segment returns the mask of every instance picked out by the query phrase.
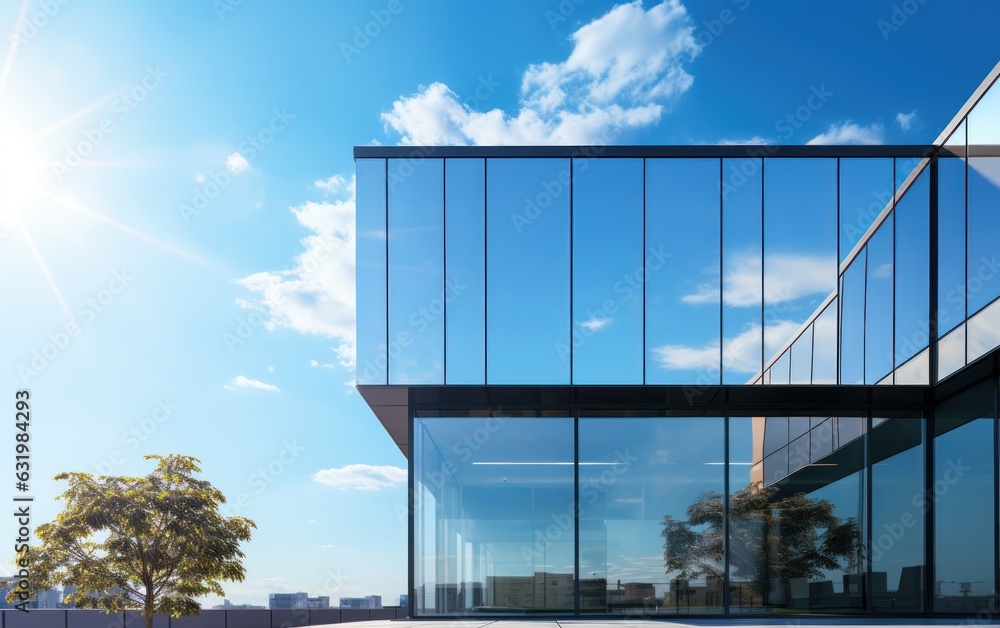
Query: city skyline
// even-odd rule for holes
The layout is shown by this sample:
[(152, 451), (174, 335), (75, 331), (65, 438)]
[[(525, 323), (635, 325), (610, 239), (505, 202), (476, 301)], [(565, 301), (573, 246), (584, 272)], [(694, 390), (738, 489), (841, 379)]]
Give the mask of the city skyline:
[[(772, 142), (790, 144), (919, 144), (931, 142), (997, 61), (992, 32), (1000, 8), (990, 3), (857, 2), (835, 8), (729, 0), (706, 2), (488, 2), (421, 5), (404, 0), (254, 5), (227, 0), (186, 5), (66, 4), (54, 1), (9, 3), (0, 9), (0, 29), (12, 39), (0, 76), (0, 269), (10, 306), (2, 312), (5, 390), (31, 389), (33, 399), (31, 491), (36, 524), (54, 518), (64, 484), (50, 479), (60, 471), (145, 475), (143, 454), (176, 452), (199, 456), (207, 478), (227, 495), (229, 513), (248, 516), (259, 525), (245, 551), (248, 581), (224, 584), (227, 599), (266, 606), (269, 593), (306, 591), (332, 600), (371, 594), (395, 600), (406, 585), (406, 461), (354, 389), (354, 199), (352, 147), (373, 144), (699, 144)], [(961, 36), (963, 47), (931, 47), (926, 42)], [(11, 555), (2, 555), (0, 575), (10, 575)]]

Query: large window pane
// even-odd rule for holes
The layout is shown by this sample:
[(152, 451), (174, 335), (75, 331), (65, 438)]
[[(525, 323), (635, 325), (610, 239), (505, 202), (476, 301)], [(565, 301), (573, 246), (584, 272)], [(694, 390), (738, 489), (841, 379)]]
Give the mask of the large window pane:
[[(787, 609), (811, 612), (838, 611), (863, 608), (863, 578), (866, 554), (863, 543), (864, 513), (864, 441), (860, 439), (834, 450), (830, 441), (829, 421), (823, 421), (785, 447), (764, 458), (762, 475), (758, 465), (761, 419), (730, 418), (730, 499), (729, 503), (731, 612), (777, 611)], [(797, 417), (796, 433), (813, 424), (808, 417)]]
[[(719, 297), (720, 233), (719, 159), (649, 159), (647, 163), (647, 222), (648, 274), (646, 311), (647, 363), (646, 382), (653, 384), (719, 384), (721, 361)], [(653, 264), (663, 266), (654, 271)]]
[(485, 253), (483, 249), (485, 234), (485, 164), (483, 159), (447, 159), (446, 164), (446, 316), (447, 337), (446, 384), (485, 384)]
[(886, 206), (891, 205), (893, 190), (893, 159), (875, 158), (846, 158), (840, 160), (840, 261), (844, 260)]
[(890, 215), (868, 242), (865, 317), (865, 384), (875, 384), (893, 370), (893, 235), (894, 215)]
[[(818, 546), (836, 566), (832, 568), (817, 564), (819, 574), (814, 573), (804, 577), (808, 582), (807, 588), (799, 579), (798, 592), (808, 592), (809, 607), (815, 611), (855, 609), (859, 610), (865, 608), (864, 583), (866, 549), (863, 542), (866, 516), (864, 498), (865, 488), (864, 441), (860, 439), (833, 452), (818, 464), (806, 467), (781, 483), (779, 495), (786, 496), (779, 504), (807, 499), (807, 508), (815, 509), (815, 515), (807, 520), (813, 528), (807, 533), (827, 541)], [(789, 602), (802, 608), (802, 602), (796, 599), (796, 579), (789, 578)], [(799, 516), (797, 509), (789, 508), (789, 515)], [(802, 496), (799, 490), (818, 487)]]
[(968, 361), (971, 362), (979, 358), (1000, 345), (1000, 300), (994, 302), (970, 318), (967, 323), (967, 335), (966, 344)]
[(813, 357), (812, 384), (837, 384), (837, 324), (838, 304), (836, 298), (813, 323)]
[(764, 431), (763, 440), (763, 455), (767, 456), (776, 451), (787, 444), (789, 440), (789, 421), (788, 417), (766, 417), (763, 421), (763, 427)]
[(965, 264), (966, 260), (966, 188), (965, 127), (964, 122), (948, 142), (948, 149), (958, 153), (958, 157), (941, 156), (938, 160), (938, 336), (942, 336), (964, 320), (966, 316)]
[(568, 159), (489, 159), (487, 165), (487, 365), (487, 382), (495, 384), (569, 384), (569, 361), (560, 357), (570, 344), (570, 308), (569, 229), (570, 167)]
[(723, 601), (722, 563), (723, 559), (724, 437), (723, 418), (580, 418), (580, 534), (581, 610), (632, 614), (721, 612)]
[(930, 275), (928, 252), (930, 248), (929, 229), (929, 172), (925, 169), (898, 203), (895, 212), (896, 246), (895, 271), (895, 365), (898, 366), (928, 346), (930, 325), (929, 294)]
[(837, 244), (837, 163), (831, 159), (776, 159), (767, 161), (764, 182), (765, 201), (764, 206), (764, 334), (765, 354), (768, 359), (798, 330), (800, 326), (836, 288), (838, 259)]
[(896, 418), (882, 422), (871, 432), (872, 488), (872, 601), (870, 610), (877, 612), (915, 612), (923, 610), (924, 530), (924, 510), (920, 501), (924, 494), (924, 466), (923, 421), (918, 418)]
[(935, 592), (934, 611), (975, 613), (988, 609), (993, 597), (995, 549), (994, 506), (996, 491), (994, 484), (994, 456), (993, 381), (963, 394), (939, 407), (935, 420), (933, 490), (935, 522), (935, 567), (934, 580), (940, 584), (940, 590)]
[(417, 163), (408, 159), (389, 159), (388, 213), (389, 270), (388, 275), (390, 357), (388, 384), (442, 384), (444, 377), (444, 242), (443, 159), (430, 159)]
[[(758, 540), (761, 536), (760, 521), (751, 514), (736, 517), (730, 516), (729, 527), (730, 570), (727, 575), (730, 592), (730, 613), (759, 612), (762, 601), (763, 577), (753, 567), (757, 563), (756, 554), (760, 548)], [(730, 514), (734, 512), (732, 496), (749, 487), (760, 486), (763, 475), (763, 468), (759, 461), (763, 452), (758, 448), (761, 441), (758, 433), (764, 429), (764, 417), (730, 417), (729, 422), (729, 473), (730, 493), (727, 497)]]
[(1000, 252), (997, 236), (1000, 231), (1000, 158), (994, 157), (969, 158), (968, 179), (968, 314), (973, 314), (1000, 295), (1000, 262), (997, 257)]
[(762, 324), (761, 320), (763, 291), (762, 230), (762, 164), (760, 159), (724, 159), (723, 164), (723, 349), (723, 384), (742, 384), (762, 369)]
[(868, 251), (867, 247), (862, 250), (843, 274), (840, 300), (841, 304), (840, 363), (840, 384), (865, 384), (864, 370), (865, 366), (865, 292), (867, 277), (867, 259)]
[(968, 115), (968, 136), (969, 144), (986, 145), (1000, 145), (1000, 89), (995, 82)]
[(812, 362), (813, 336), (813, 327), (811, 324), (798, 338), (791, 347), (790, 352), (790, 384), (811, 384)]
[(770, 384), (790, 384), (790, 351), (786, 349), (770, 368)]
[(388, 373), (386, 327), (387, 314), (386, 307), (386, 163), (384, 159), (357, 159), (356, 164), (357, 192), (356, 205), (357, 221), (356, 225), (357, 339), (357, 384), (386, 384)]
[[(573, 382), (579, 384), (643, 384), (643, 283), (645, 269), (643, 259), (643, 162), (639, 159), (575, 159), (573, 163)], [(560, 357), (568, 362), (570, 348), (566, 346)]]
[(513, 612), (551, 611), (572, 612), (574, 600), (574, 515), (573, 420), (568, 418), (486, 418), (416, 419), (414, 424), (415, 574), (417, 614), (468, 614), (485, 608)]
[(949, 376), (966, 365), (966, 325), (963, 323), (940, 339), (938, 343), (938, 370), (937, 377), (939, 381)]
[(899, 158), (895, 160), (895, 175), (896, 183), (895, 187), (897, 192), (901, 190), (906, 181), (913, 172), (920, 164), (923, 158), (919, 157), (908, 157), (906, 158)]

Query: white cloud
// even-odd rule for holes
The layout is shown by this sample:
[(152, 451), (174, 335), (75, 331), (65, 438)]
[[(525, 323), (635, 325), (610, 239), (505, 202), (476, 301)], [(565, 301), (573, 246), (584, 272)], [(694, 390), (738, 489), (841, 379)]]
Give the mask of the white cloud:
[(908, 114), (905, 114), (901, 112), (896, 115), (895, 122), (905, 131), (909, 131), (912, 127), (916, 119), (917, 110), (916, 109)]
[(350, 186), (350, 184), (342, 175), (335, 174), (325, 180), (317, 180), (314, 185), (319, 189), (321, 189), (331, 194), (340, 194)]
[(279, 388), (273, 385), (254, 379), (247, 378), (246, 376), (238, 375), (228, 384), (224, 385), (225, 390), (234, 391), (241, 388), (252, 388), (272, 392), (280, 392)]
[(884, 130), (881, 124), (875, 123), (868, 126), (860, 126), (848, 120), (844, 122), (831, 124), (826, 131), (808, 141), (807, 145), (836, 145), (851, 144), (874, 145), (882, 144), (884, 140)]
[[(805, 296), (820, 294), (825, 295), (833, 291), (836, 286), (836, 260), (832, 257), (796, 254), (770, 254), (766, 259), (767, 277), (765, 299), (769, 305), (795, 300)], [(732, 256), (726, 263), (724, 304), (731, 307), (749, 307), (761, 304), (761, 259), (759, 255), (746, 253)], [(685, 303), (695, 305), (711, 303), (718, 303), (718, 285), (702, 284), (694, 293), (685, 295), (680, 299)]]
[(583, 328), (591, 332), (596, 332), (602, 330), (613, 322), (614, 318), (606, 317), (594, 316), (580, 323)]
[[(668, 370), (692, 370), (703, 369), (715, 372), (719, 367), (720, 353), (718, 341), (714, 341), (702, 347), (693, 347), (681, 345), (666, 345), (652, 349), (661, 367)], [(761, 353), (762, 329), (759, 324), (752, 324), (734, 338), (724, 339), (722, 350), (724, 355), (723, 360), (727, 370), (753, 375), (761, 369)], [(764, 354), (768, 359), (801, 327), (801, 323), (788, 320), (779, 320), (767, 326)]]
[(666, 0), (646, 11), (640, 0), (618, 6), (577, 30), (571, 37), (573, 48), (567, 59), (556, 63), (545, 62), (528, 66), (522, 77), (519, 111), (512, 115), (498, 109), (484, 111), (467, 106), (447, 85), (437, 82), (421, 87), (416, 94), (398, 99), (389, 111), (381, 114), (387, 128), (401, 135), (400, 143), (408, 145), (469, 144), (509, 145), (526, 144), (605, 144), (624, 130), (644, 127), (659, 121), (666, 103), (688, 90), (694, 80), (685, 67), (700, 51), (691, 18), (679, 0)]
[(234, 152), (226, 158), (226, 166), (233, 174), (239, 174), (250, 169), (250, 164), (244, 156), (238, 152)]
[(301, 225), (313, 233), (302, 240), (304, 251), (297, 256), (291, 269), (259, 272), (237, 281), (256, 295), (254, 299), (236, 301), (240, 306), (262, 312), (267, 317), (266, 328), (284, 327), (306, 334), (312, 334), (334, 339), (338, 344), (333, 349), (341, 365), (353, 369), (355, 351), (355, 183), (336, 176), (322, 183), (330, 183), (329, 188), (342, 197), (331, 201), (309, 202), (291, 209)]
[(628, 504), (642, 504), (643, 502), (642, 498), (638, 498), (632, 497), (634, 498), (619, 498), (615, 499), (615, 503)]
[(666, 345), (654, 348), (653, 352), (661, 367), (670, 370), (695, 370), (704, 368), (714, 371), (718, 369), (720, 357), (718, 343), (711, 343), (710, 345), (700, 348), (681, 345)]
[(332, 363), (319, 363), (317, 360), (313, 359), (309, 362), (310, 367), (318, 368), (335, 368), (336, 365)]
[(771, 142), (762, 136), (759, 135), (755, 135), (749, 138), (737, 139), (724, 138), (718, 141), (717, 145), (763, 145), (768, 144)]
[(880, 278), (884, 279), (891, 278), (893, 274), (893, 266), (891, 262), (889, 263), (882, 264), (875, 268), (872, 274), (873, 277)]
[(313, 475), (314, 481), (343, 490), (359, 490), (376, 491), (386, 488), (393, 488), (405, 483), (407, 479), (407, 470), (402, 468), (389, 465), (378, 466), (363, 464), (353, 464), (342, 467), (321, 470)]

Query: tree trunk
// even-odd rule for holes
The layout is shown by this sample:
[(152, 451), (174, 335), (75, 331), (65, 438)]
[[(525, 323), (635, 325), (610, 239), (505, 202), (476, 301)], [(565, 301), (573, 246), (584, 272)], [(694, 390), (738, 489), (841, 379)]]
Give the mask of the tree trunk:
[(153, 628), (154, 595), (151, 586), (147, 585), (146, 590), (146, 594), (144, 604), (144, 608), (145, 628)]

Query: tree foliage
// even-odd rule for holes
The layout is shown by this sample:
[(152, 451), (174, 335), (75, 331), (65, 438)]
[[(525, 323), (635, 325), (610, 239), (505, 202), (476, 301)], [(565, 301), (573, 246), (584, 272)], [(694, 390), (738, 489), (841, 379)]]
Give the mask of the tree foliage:
[[(68, 489), (58, 497), (66, 506), (54, 521), (38, 526), (36, 533), (41, 545), (27, 547), (14, 560), (29, 560), (31, 595), (58, 585), (76, 587), (68, 599), (78, 607), (103, 609), (111, 613), (127, 609), (142, 609), (149, 628), (154, 614), (184, 615), (197, 614), (201, 608), (194, 598), (210, 594), (223, 595), (222, 581), (243, 581), (245, 577), (240, 542), (249, 541), (255, 524), (245, 517), (224, 517), (219, 508), (226, 501), (223, 493), (207, 481), (194, 477), (201, 472), (198, 458), (181, 455), (147, 455), (145, 459), (158, 461), (155, 470), (143, 477), (97, 476), (88, 473), (66, 472), (54, 477), (68, 482)], [(7, 595), (10, 602), (16, 589)]]
[[(799, 578), (821, 577), (823, 571), (843, 568), (847, 571), (858, 568), (863, 558), (860, 528), (854, 517), (842, 520), (833, 513), (833, 504), (824, 500), (810, 498), (801, 493), (777, 499), (775, 487), (764, 487), (759, 481), (734, 492), (729, 508), (730, 522), (730, 566), (733, 578), (751, 583), (752, 590), (766, 602), (773, 582)], [(686, 510), (687, 520), (678, 520), (669, 515), (663, 518), (664, 560), (667, 573), (678, 572), (679, 579), (695, 579), (703, 575), (722, 577), (724, 514), (722, 495), (714, 492), (707, 492)]]

